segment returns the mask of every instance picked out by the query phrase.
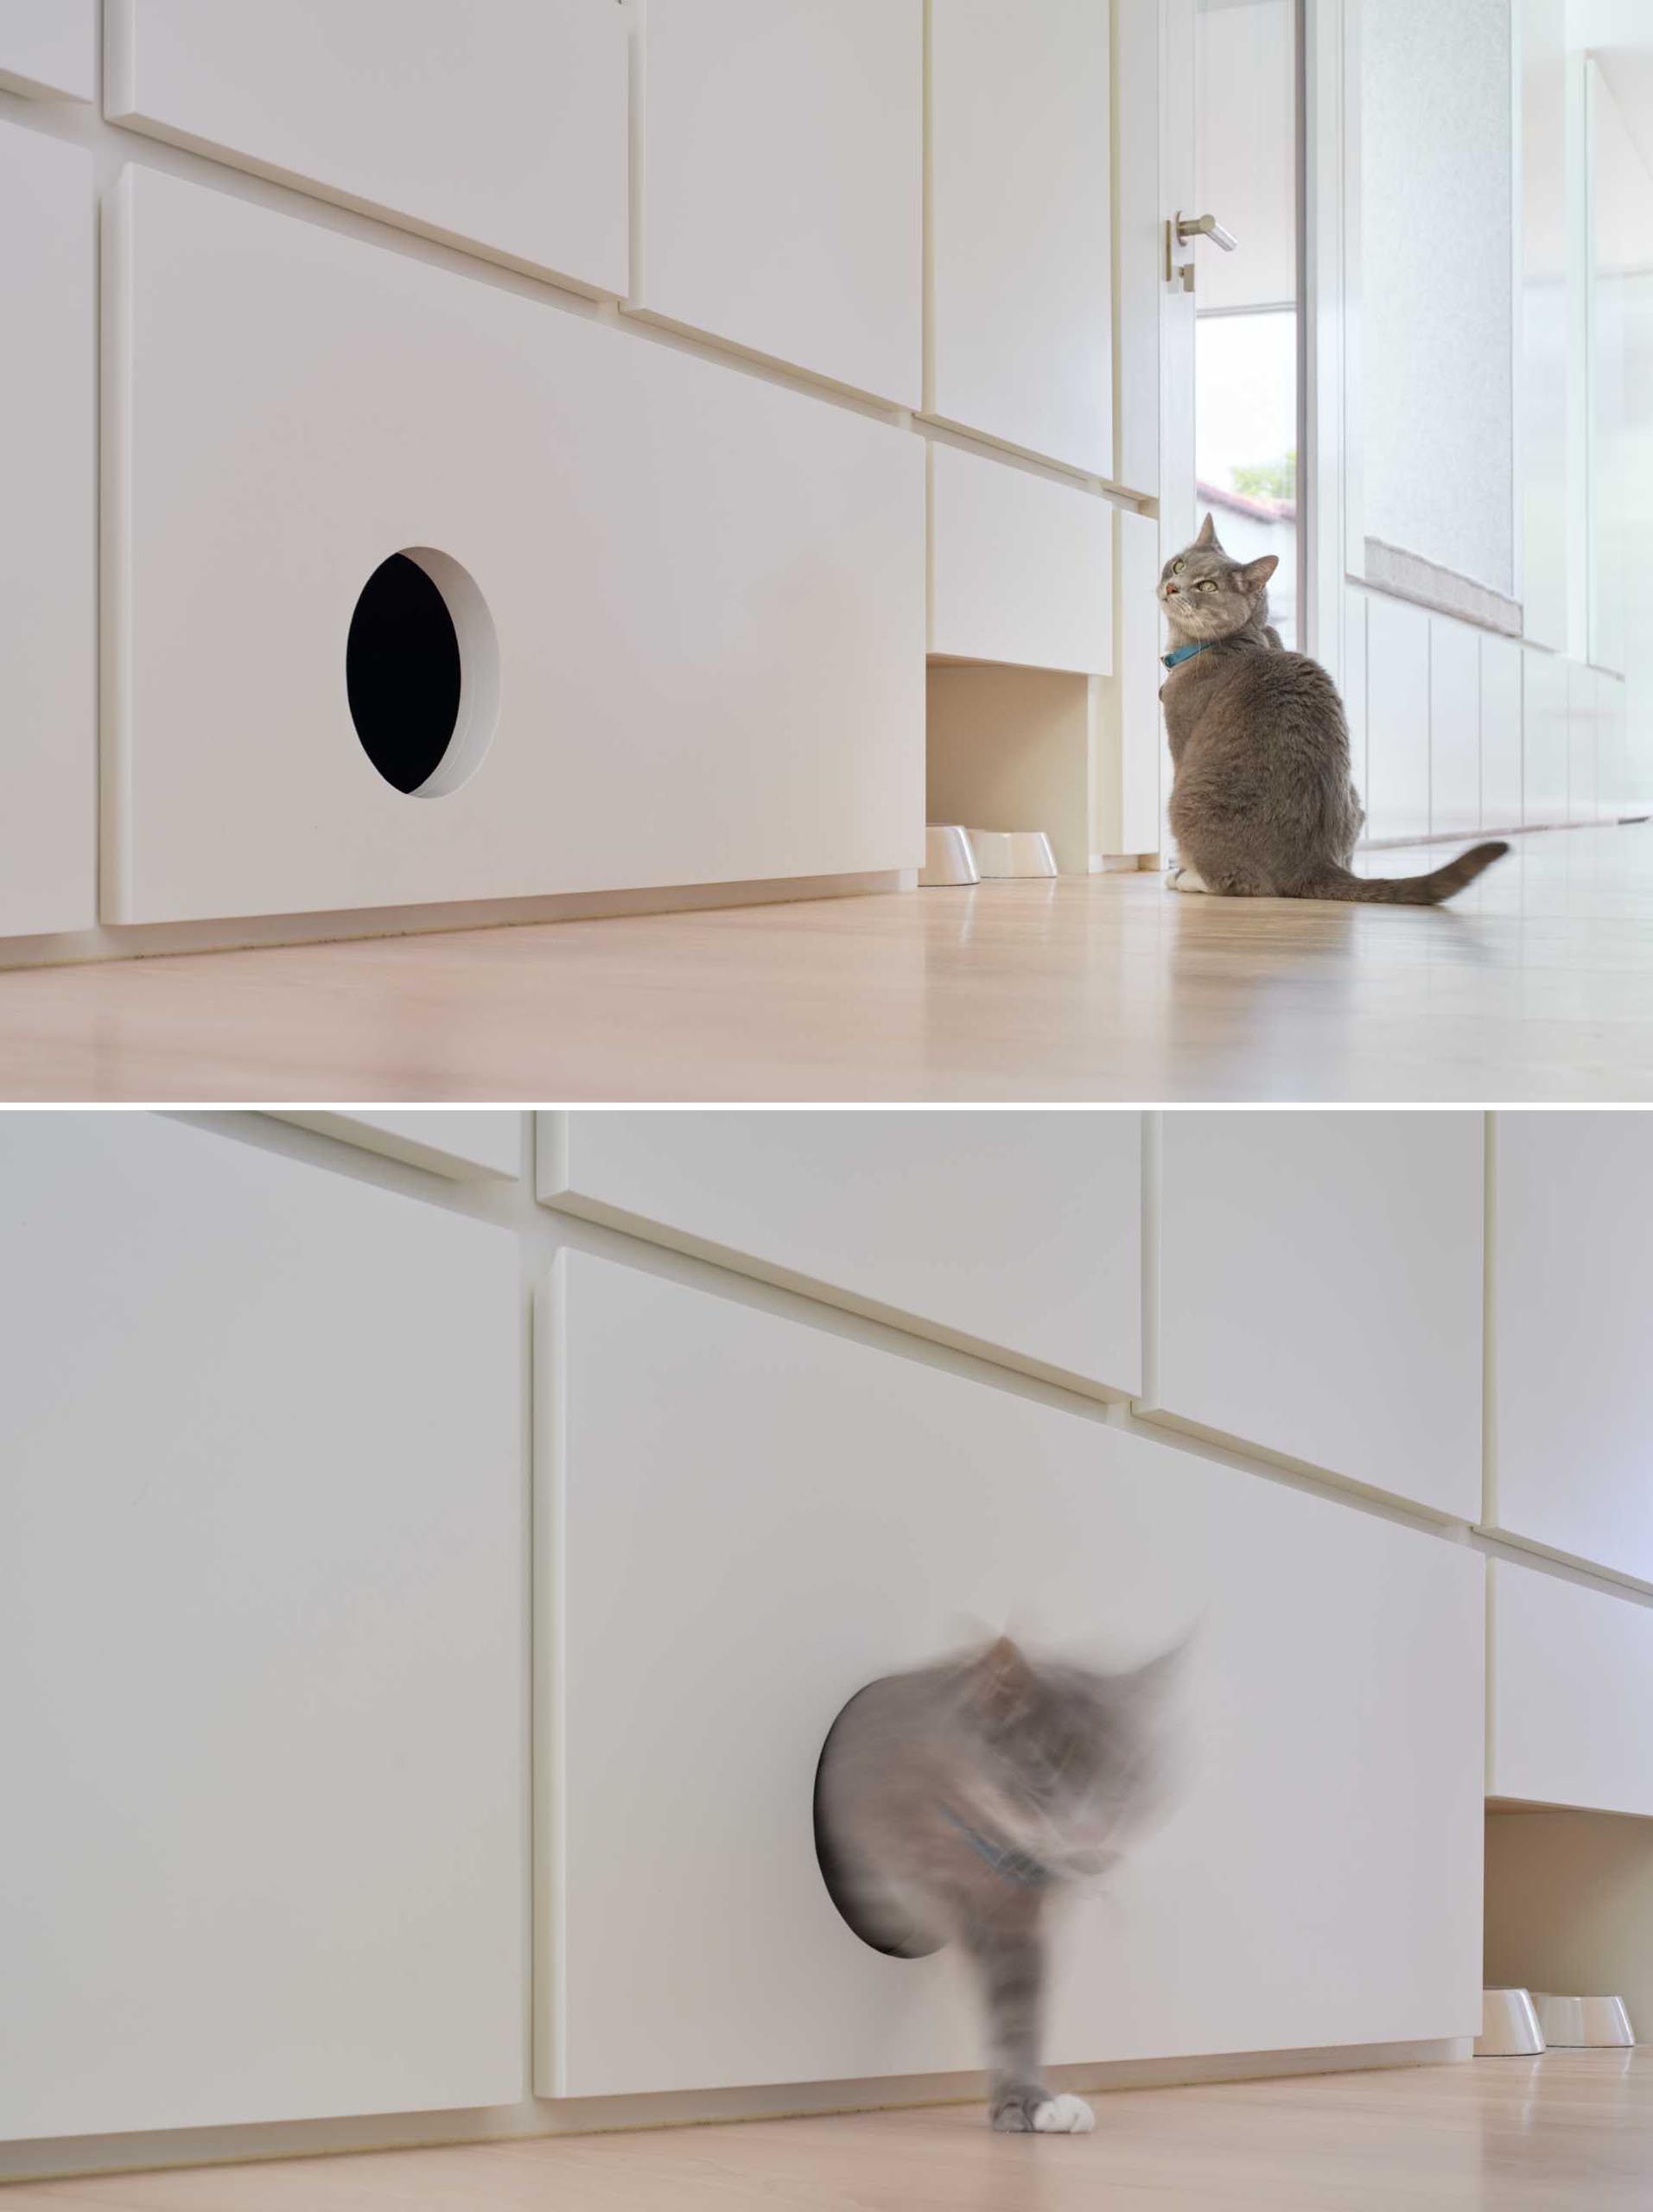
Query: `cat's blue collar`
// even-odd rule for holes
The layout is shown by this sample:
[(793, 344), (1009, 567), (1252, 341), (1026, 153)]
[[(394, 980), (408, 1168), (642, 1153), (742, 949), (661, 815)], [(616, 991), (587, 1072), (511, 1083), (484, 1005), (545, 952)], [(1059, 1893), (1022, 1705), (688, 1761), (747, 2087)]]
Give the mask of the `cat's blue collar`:
[(1048, 1885), (1054, 1878), (1050, 1871), (1030, 1855), (1007, 1846), (996, 1844), (973, 1829), (944, 1803), (938, 1809), (996, 1875), (1023, 1886), (1038, 1887)]
[(1173, 669), (1204, 652), (1220, 640), (1212, 639), (1184, 645), (1171, 652), (1161, 656), (1162, 663), (1167, 669)]

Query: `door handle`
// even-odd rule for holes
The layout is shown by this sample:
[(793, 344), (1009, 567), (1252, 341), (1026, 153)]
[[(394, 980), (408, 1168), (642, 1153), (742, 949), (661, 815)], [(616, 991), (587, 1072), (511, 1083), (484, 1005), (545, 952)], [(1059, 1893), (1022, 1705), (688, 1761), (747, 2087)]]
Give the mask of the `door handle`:
[(1186, 218), (1179, 212), (1173, 223), (1177, 243), (1185, 244), (1199, 236), (1208, 237), (1224, 251), (1233, 251), (1237, 245), (1237, 239), (1210, 213), (1195, 218)]

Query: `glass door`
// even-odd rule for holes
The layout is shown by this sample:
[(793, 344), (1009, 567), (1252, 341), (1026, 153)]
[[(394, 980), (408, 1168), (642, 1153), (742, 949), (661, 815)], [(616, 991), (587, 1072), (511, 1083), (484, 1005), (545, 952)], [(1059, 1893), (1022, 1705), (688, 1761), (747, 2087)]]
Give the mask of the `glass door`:
[(1220, 543), (1239, 560), (1274, 553), (1280, 562), (1269, 588), (1271, 618), (1286, 646), (1300, 645), (1301, 541), (1298, 472), (1301, 440), (1299, 17), (1297, 0), (1197, 0), (1194, 23), (1194, 171), (1198, 207), (1186, 214), (1212, 216), (1220, 230), (1191, 238), (1178, 251), (1192, 263), (1194, 314), (1194, 466), (1198, 512), (1212, 512)]

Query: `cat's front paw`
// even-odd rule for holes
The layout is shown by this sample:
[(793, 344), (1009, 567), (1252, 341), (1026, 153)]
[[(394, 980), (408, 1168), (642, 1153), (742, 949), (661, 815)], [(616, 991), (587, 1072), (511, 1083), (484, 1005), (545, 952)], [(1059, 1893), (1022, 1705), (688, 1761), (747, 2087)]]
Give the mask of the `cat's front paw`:
[(995, 2102), (991, 2113), (991, 2124), (997, 2132), (1077, 2133), (1090, 2132), (1094, 2126), (1094, 2113), (1082, 2099), (1068, 2094), (1053, 2095), (1040, 2084), (1011, 2089)]
[(1204, 893), (1208, 888), (1193, 868), (1173, 861), (1167, 868), (1165, 878), (1167, 888), (1184, 893)]
[(1089, 2104), (1078, 2096), (1064, 2094), (1050, 2099), (1035, 2108), (1033, 2114), (1033, 2127), (1036, 2133), (1085, 2133), (1093, 2131), (1095, 2125), (1094, 2113)]

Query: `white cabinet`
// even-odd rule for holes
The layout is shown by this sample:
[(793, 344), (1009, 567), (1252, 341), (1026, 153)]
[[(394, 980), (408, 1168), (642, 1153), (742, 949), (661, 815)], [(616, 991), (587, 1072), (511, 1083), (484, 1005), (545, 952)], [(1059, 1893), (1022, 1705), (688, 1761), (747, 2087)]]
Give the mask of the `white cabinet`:
[(1164, 1117), (1160, 1219), (1157, 1409), (1170, 1418), (1275, 1452), (1468, 1522), (1478, 1517), (1481, 1481), (1483, 1124), (1478, 1114), (1306, 1113), (1279, 1114), (1170, 1113)]
[(499, 1231), (176, 1122), (136, 1116), (14, 1114), (0, 1130), (0, 1335), (7, 1353), (0, 1439), (0, 1737), (6, 1742), (6, 1881), (0, 1887), (0, 2136), (35, 2137), (485, 2105), (521, 2095), (524, 1656), (518, 1297), (515, 1244)]
[(908, 407), (919, 405), (922, 383), (922, 215), (923, 6), (914, 0), (649, 0), (641, 22), (641, 263), (633, 271), (633, 304), (666, 320), (714, 333), (743, 347)]
[(1568, 822), (1575, 824), (1593, 823), (1598, 817), (1598, 673), (1593, 668), (1580, 662), (1567, 662), (1567, 675)]
[(1372, 839), (1392, 840), (1424, 837), (1430, 827), (1430, 692), (1429, 615), (1415, 606), (1376, 594), (1368, 597), (1366, 836)]
[(1490, 830), (1507, 830), (1523, 825), (1522, 648), (1516, 640), (1483, 632), (1480, 639), (1481, 826)]
[(994, 0), (932, 0), (930, 53), (929, 299), (931, 363), (924, 404), (940, 419), (1106, 477), (1112, 474), (1111, 243), (1109, 216), (1109, 8), (1100, 0), (1022, 0), (1012, 10)]
[(1562, 824), (1568, 819), (1568, 768), (1567, 664), (1561, 656), (1529, 647), (1523, 652), (1523, 823), (1529, 826)]
[(934, 442), (928, 447), (931, 482), (929, 651), (942, 656), (1104, 674), (1112, 667), (1112, 508), (1098, 496), (982, 455)]
[(1495, 1117), (1492, 1338), (1495, 1428), (1486, 1515), (1489, 1525), (1529, 1542), (1653, 1584), (1653, 1485), (1649, 1482), (1648, 1436), (1653, 1423), (1653, 1372), (1647, 1352), (1653, 1329), (1653, 1130), (1641, 1114), (1554, 1115), (1516, 1111)]
[(97, 440), (96, 224), (92, 158), (80, 148), (0, 121), (0, 314), (6, 333), (0, 343), (0, 936), (86, 929), (96, 918), (97, 792), (96, 739)]
[(904, 1961), (866, 1949), (839, 1920), (820, 1880), (811, 1839), (811, 1784), (822, 1740), (842, 1703), (868, 1680), (956, 1646), (963, 1622), (1006, 1623), (1103, 1664), (1128, 1664), (1192, 1628), (1175, 1808), (1103, 1897), (1077, 1900), (1058, 1949), (1048, 2045), (1052, 2062), (1363, 2044), (1472, 2033), (1479, 2012), (1484, 1568), (1465, 1548), (1128, 1434), (1100, 1421), (626, 1265), (565, 1252), (541, 1299), (539, 1402), (549, 1409), (538, 1476), (539, 1592), (556, 1630), (542, 1643), (535, 1718), (549, 1765), (541, 1839), (537, 2088), (578, 2095), (955, 2070), (982, 2063), (977, 2012), (952, 1952)]
[(487, 0), (486, 6), (455, 7), (447, 0), (107, 0), (105, 107), (113, 120), (594, 290), (620, 295), (627, 287), (627, 10), (609, 0)]
[(1653, 1608), (1507, 1560), (1491, 1560), (1489, 1602), (1491, 1686), (1487, 1791), (1492, 1797), (1653, 1816), (1653, 1770), (1647, 1756), (1650, 1711), (1653, 1707)]
[(90, 101), (96, 96), (97, 0), (6, 0), (0, 14), (0, 88), (29, 96)]
[(516, 1179), (521, 1173), (525, 1124), (519, 1112), (501, 1109), (446, 1110), (311, 1111), (270, 1109), (278, 1118), (457, 1180)]
[(1128, 1393), (1141, 1384), (1141, 1117), (1134, 1113), (575, 1113), (540, 1117), (539, 1195), (550, 1204), (786, 1281), (808, 1282), (864, 1309), (911, 1317), (936, 1333), (1007, 1351), (1020, 1360)]
[(1465, 625), (1436, 614), (1429, 618), (1429, 747), (1431, 833), (1475, 831), (1481, 824), (1480, 766), (1480, 655), (1478, 632)]
[[(125, 493), (110, 542), (111, 753), (105, 918), (162, 920), (850, 873), (915, 866), (922, 855), (925, 490), (922, 442), (886, 423), (526, 297), (149, 170), (125, 172), (106, 249), (119, 301), (107, 461)], [(385, 781), (356, 734), (346, 681), (353, 619), (369, 577), (406, 548), (436, 562), (461, 672), (451, 746), (423, 791)], [(369, 662), (375, 710), (404, 721), (438, 629), (425, 614)]]

